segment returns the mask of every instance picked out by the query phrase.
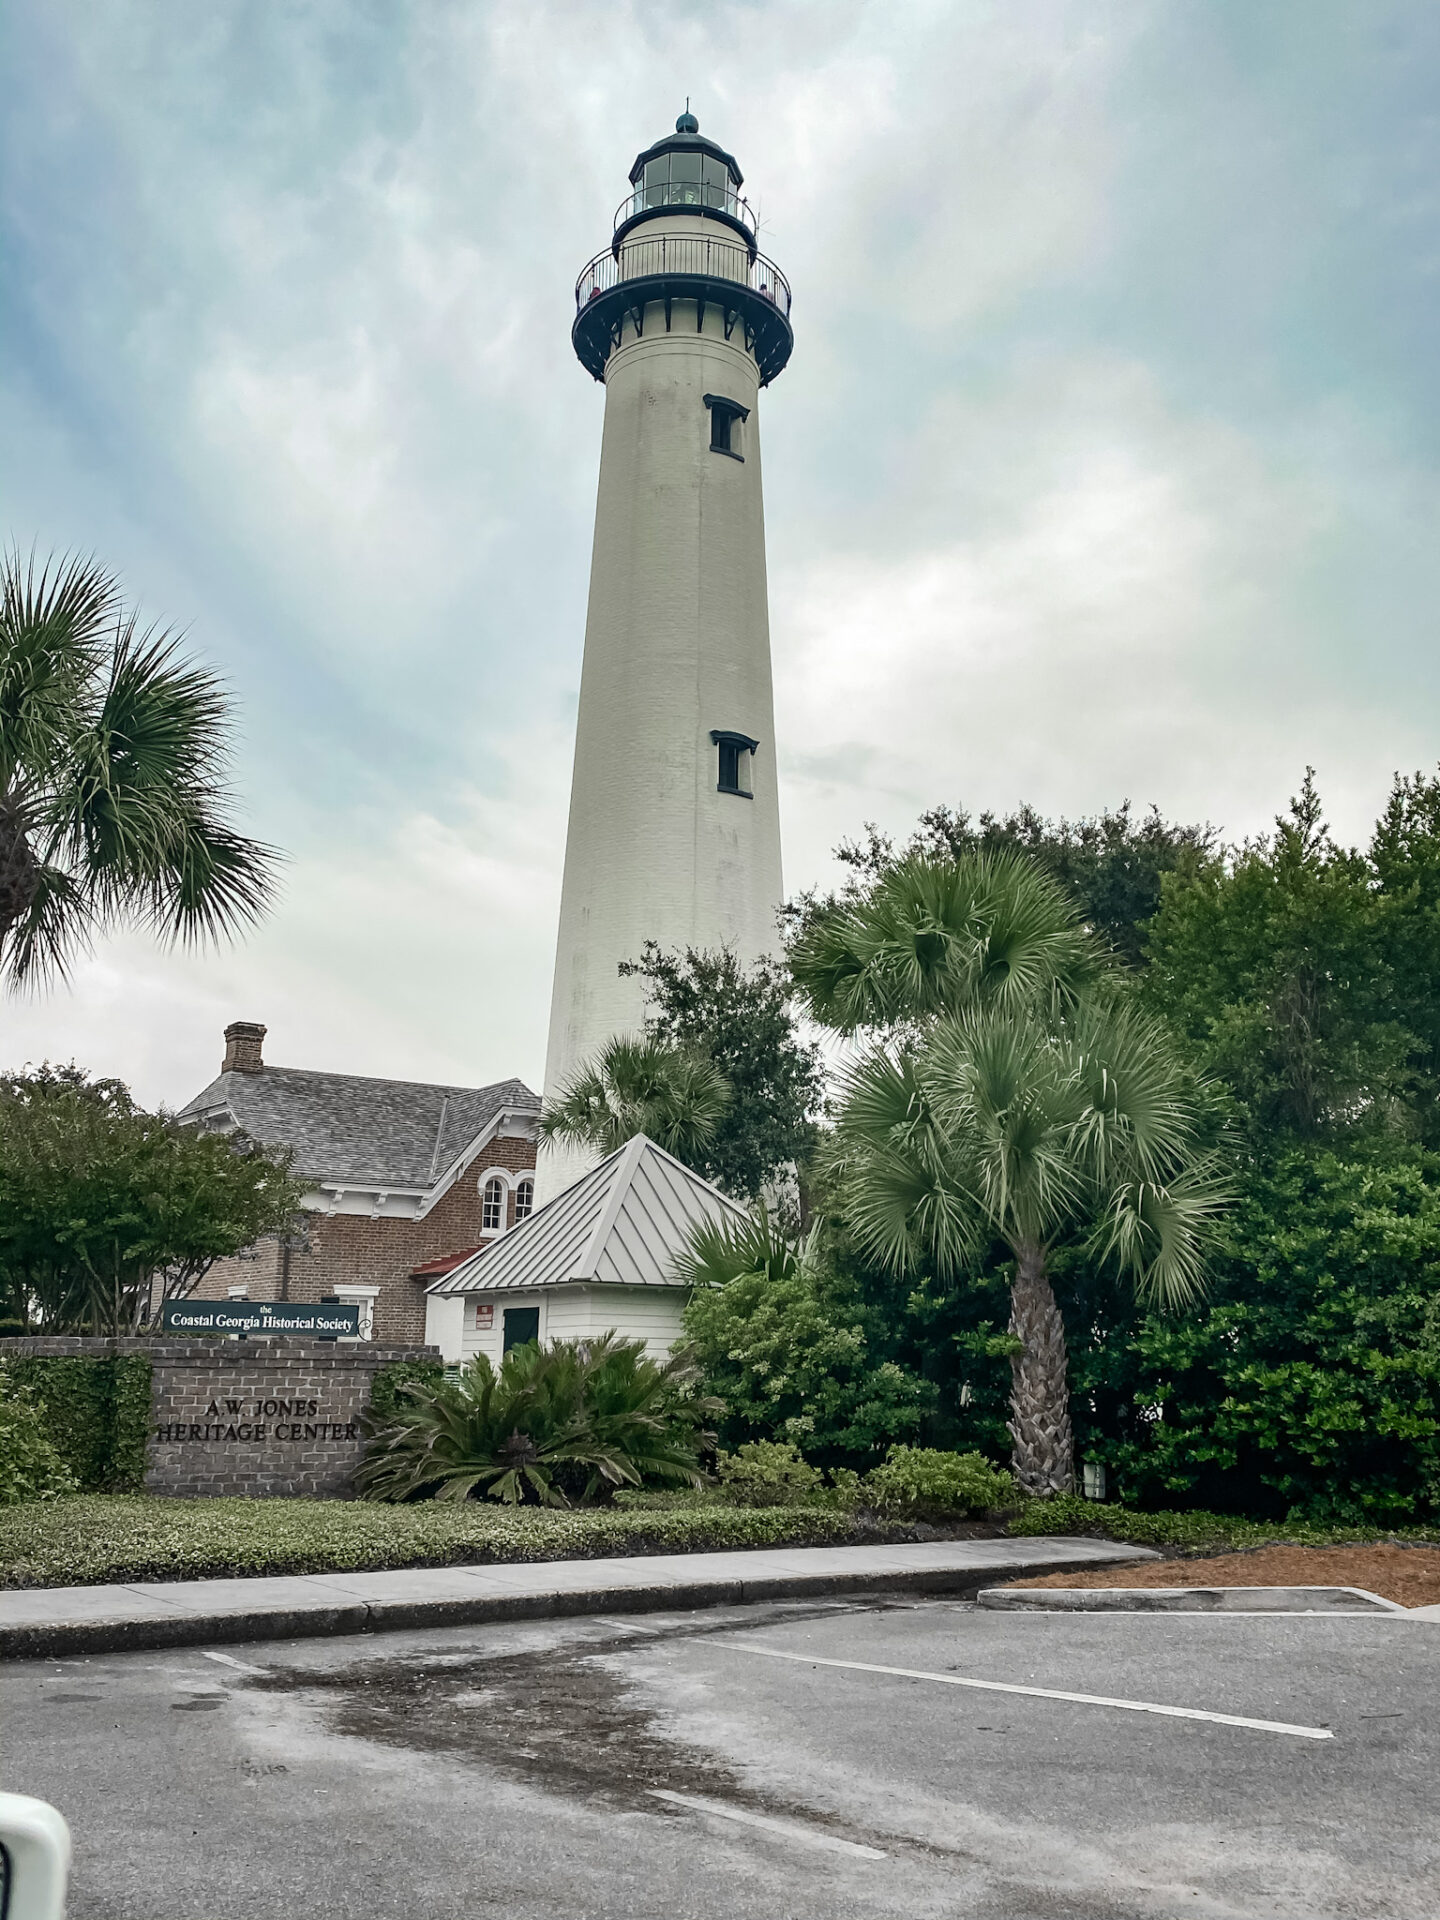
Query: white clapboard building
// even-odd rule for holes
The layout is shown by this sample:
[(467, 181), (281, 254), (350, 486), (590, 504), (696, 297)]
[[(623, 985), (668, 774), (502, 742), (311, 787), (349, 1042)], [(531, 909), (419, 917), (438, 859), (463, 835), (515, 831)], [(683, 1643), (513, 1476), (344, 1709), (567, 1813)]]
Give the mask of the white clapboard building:
[(679, 1338), (687, 1289), (676, 1280), (676, 1261), (699, 1223), (745, 1219), (744, 1209), (643, 1135), (639, 1134), (547, 1204), (432, 1283), (427, 1292), (426, 1338), (453, 1364), (483, 1352), (498, 1364), (507, 1348), (531, 1341), (583, 1338), (613, 1331), (628, 1338), (643, 1338), (656, 1355), (666, 1355)]

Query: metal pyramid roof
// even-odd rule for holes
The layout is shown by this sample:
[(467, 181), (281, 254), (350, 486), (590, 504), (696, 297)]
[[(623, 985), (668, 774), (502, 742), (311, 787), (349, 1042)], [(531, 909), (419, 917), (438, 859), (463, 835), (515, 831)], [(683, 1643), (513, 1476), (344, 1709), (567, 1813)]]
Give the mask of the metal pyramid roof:
[(674, 1264), (694, 1227), (702, 1222), (744, 1218), (744, 1209), (641, 1133), (529, 1217), (429, 1286), (429, 1293), (449, 1295), (580, 1282), (608, 1285), (676, 1286)]

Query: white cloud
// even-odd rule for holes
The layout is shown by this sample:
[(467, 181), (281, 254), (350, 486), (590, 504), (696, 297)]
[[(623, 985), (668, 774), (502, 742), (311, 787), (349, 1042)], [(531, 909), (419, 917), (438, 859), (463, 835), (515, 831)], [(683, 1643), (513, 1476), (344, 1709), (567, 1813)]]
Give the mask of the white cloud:
[[(272, 1057), (362, 1071), (475, 1077), (540, 1072), (602, 406), (567, 343), (573, 276), (605, 240), (630, 160), (693, 94), (703, 125), (738, 153), (796, 297), (796, 360), (762, 404), (788, 879), (804, 886), (867, 816), (901, 832), (936, 800), (1080, 812), (1130, 796), (1240, 832), (1265, 825), (1312, 759), (1341, 831), (1362, 836), (1394, 766), (1434, 763), (1437, 463), (1421, 417), (1384, 384), (1419, 366), (1383, 328), (1324, 327), (1383, 266), (1401, 290), (1432, 249), (1420, 199), (1356, 272), (1350, 230), (1316, 181), (1383, 182), (1424, 150), (1402, 110), (1365, 127), (1298, 109), (1286, 62), (1245, 61), (1221, 15), (1070, 0), (768, 0), (768, 4), (448, 0), (407, 11), (317, 0), (175, 9), (99, 0), (77, 12), (18, 0), (3, 213), (18, 320), (0, 359), (3, 519), (21, 539), (98, 547), (236, 686), (249, 820), (295, 854), (284, 902), (244, 948), (199, 960), (118, 941), (45, 1005), (6, 1004), (4, 1057), (73, 1054), (173, 1100), (201, 1084), (230, 1017), (266, 1019)], [(1302, 38), (1307, 77), (1325, 57), (1325, 37), (1275, 25)], [(1355, 70), (1335, 17), (1337, 87)]]
[(916, 478), (866, 531), (852, 518), (850, 551), (841, 553), (812, 528), (811, 551), (775, 568), (779, 732), (786, 769), (790, 873), (798, 880), (822, 868), (828, 848), (868, 817), (897, 832), (937, 801), (1003, 809), (1027, 801), (1053, 813), (1093, 811), (1127, 796), (1188, 820), (1210, 818), (1236, 836), (1263, 828), (1297, 784), (1305, 759), (1320, 761), (1337, 825), (1361, 837), (1380, 803), (1395, 759), (1424, 758), (1428, 716), (1398, 723), (1387, 689), (1371, 704), (1306, 671), (1310, 632), (1294, 603), (1335, 537), (1340, 506), (1324, 471), (1300, 472), (1230, 425), (1174, 415), (1144, 369), (1090, 361), (1044, 366), (1027, 360), (1003, 393), (942, 404), (918, 430), (899, 463)]

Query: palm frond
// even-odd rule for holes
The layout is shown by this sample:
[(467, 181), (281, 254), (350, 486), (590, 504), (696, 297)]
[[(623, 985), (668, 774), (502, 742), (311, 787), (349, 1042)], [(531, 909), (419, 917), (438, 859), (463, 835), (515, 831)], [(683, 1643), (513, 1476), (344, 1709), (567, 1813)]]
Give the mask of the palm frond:
[(120, 594), (118, 580), (91, 559), (70, 555), (53, 558), (38, 569), (33, 551), (27, 560), (12, 548), (0, 563), (0, 793), (11, 793), (17, 784), (43, 784), (61, 748), (71, 716), (103, 662), (109, 638), (119, 618)]
[(84, 887), (61, 867), (36, 863), (24, 905), (9, 926), (0, 925), (0, 975), (17, 988), (39, 988), (67, 978), (72, 958), (88, 949), (95, 931), (95, 916)]
[(539, 1127), (543, 1139), (573, 1139), (608, 1154), (642, 1132), (667, 1151), (686, 1162), (704, 1156), (732, 1099), (729, 1081), (706, 1055), (665, 1041), (657, 1036), (619, 1037), (607, 1043), (595, 1060), (570, 1079), (543, 1111)]
[(912, 854), (883, 875), (866, 899), (820, 913), (791, 949), (791, 965), (797, 984), (817, 1018), (845, 1033), (898, 1026), (991, 1003), (1015, 1009), (1037, 998), (1072, 1000), (1100, 966), (1099, 949), (1080, 924), (1077, 908), (1036, 862), (1012, 849), (970, 852), (957, 859)]
[(1167, 1184), (1138, 1179), (1117, 1185), (1091, 1239), (1097, 1250), (1133, 1277), (1136, 1293), (1143, 1303), (1172, 1311), (1184, 1307), (1204, 1293), (1205, 1254), (1217, 1220), (1231, 1198), (1214, 1162), (1207, 1159), (1178, 1172)]

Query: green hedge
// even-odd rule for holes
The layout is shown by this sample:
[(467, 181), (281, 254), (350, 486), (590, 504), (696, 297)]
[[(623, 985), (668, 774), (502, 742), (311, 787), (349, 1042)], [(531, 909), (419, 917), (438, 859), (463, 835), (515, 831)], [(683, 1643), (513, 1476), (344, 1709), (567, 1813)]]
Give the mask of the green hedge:
[[(831, 1511), (710, 1507), (688, 1512), (554, 1511), (471, 1502), (392, 1505), (360, 1501), (251, 1500), (84, 1496), (0, 1509), (0, 1586), (16, 1588), (147, 1580), (314, 1573), (844, 1543), (852, 1532), (850, 1517)], [(898, 1540), (916, 1537), (915, 1530), (897, 1525), (885, 1537)]]
[(376, 1423), (387, 1421), (407, 1402), (409, 1396), (402, 1396), (400, 1390), (405, 1384), (416, 1383), (432, 1387), (445, 1378), (445, 1367), (441, 1362), (399, 1362), (378, 1370), (374, 1377), (367, 1412)]
[(77, 1491), (73, 1475), (66, 1468), (49, 1437), (34, 1397), (28, 1390), (9, 1383), (0, 1395), (0, 1506), (62, 1497)]
[(1006, 1529), (1012, 1536), (1094, 1535), (1178, 1555), (1250, 1550), (1273, 1543), (1320, 1546), (1392, 1539), (1440, 1542), (1440, 1529), (1420, 1527), (1388, 1531), (1363, 1524), (1320, 1525), (1289, 1518), (1282, 1522), (1264, 1521), (1200, 1510), (1142, 1513), (1069, 1495), (1027, 1502)]
[(136, 1492), (143, 1486), (151, 1403), (151, 1362), (141, 1354), (95, 1358), (19, 1355), (0, 1361), (0, 1392), (8, 1381), (28, 1390), (38, 1409), (45, 1432), (82, 1492)]

